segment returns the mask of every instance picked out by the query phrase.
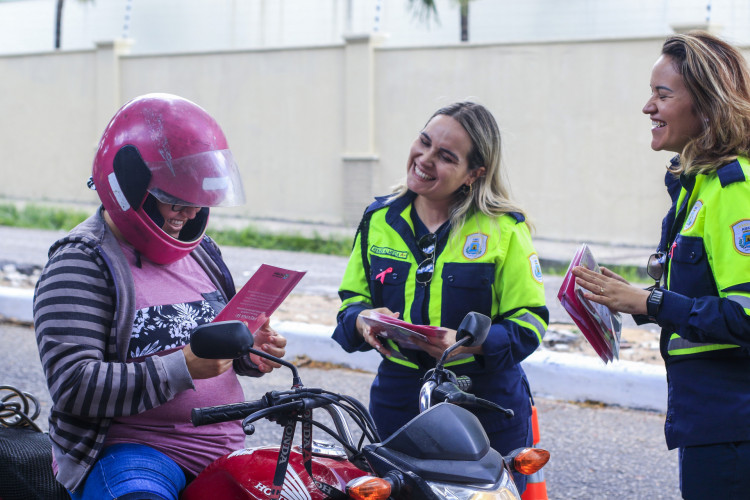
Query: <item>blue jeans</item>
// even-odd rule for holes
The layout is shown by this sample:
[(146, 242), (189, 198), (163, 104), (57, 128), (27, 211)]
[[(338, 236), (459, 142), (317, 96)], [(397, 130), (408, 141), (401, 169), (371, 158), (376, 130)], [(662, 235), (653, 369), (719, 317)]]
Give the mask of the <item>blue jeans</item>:
[(108, 500), (112, 499), (125, 500), (131, 499), (146, 500), (177, 500), (180, 492), (186, 485), (185, 473), (174, 461), (162, 453), (150, 447), (139, 444), (118, 444), (106, 448), (100, 458), (93, 466), (82, 488), (71, 494), (72, 500)]

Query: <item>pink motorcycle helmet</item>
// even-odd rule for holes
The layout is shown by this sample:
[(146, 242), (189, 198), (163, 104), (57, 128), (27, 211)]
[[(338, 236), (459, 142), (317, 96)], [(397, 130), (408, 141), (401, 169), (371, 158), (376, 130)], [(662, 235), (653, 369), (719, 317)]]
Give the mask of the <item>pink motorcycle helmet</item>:
[[(131, 100), (119, 109), (103, 132), (93, 164), (92, 180), (101, 202), (116, 227), (133, 247), (144, 256), (158, 264), (167, 264), (182, 258), (200, 244), (206, 228), (210, 207), (240, 205), (244, 203), (244, 193), (238, 169), (221, 128), (205, 110), (187, 99), (167, 94), (147, 94)], [(162, 230), (164, 221), (157, 208), (156, 201), (172, 205), (201, 207), (195, 218), (187, 222), (176, 239)]]

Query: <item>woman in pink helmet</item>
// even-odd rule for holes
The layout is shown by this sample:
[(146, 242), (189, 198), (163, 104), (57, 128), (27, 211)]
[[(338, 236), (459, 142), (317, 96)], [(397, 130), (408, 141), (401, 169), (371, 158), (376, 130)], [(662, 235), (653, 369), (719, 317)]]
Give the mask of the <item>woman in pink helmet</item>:
[[(36, 287), (34, 303), (35, 330), (41, 358), (53, 402), (49, 423), (56, 478), (69, 490), (73, 499), (137, 498), (177, 499), (186, 482), (219, 456), (243, 446), (245, 437), (237, 421), (196, 428), (190, 422), (190, 409), (244, 400), (237, 375), (260, 376), (277, 366), (255, 357), (236, 360), (208, 360), (195, 357), (189, 346), (189, 334), (198, 325), (210, 322), (235, 293), (235, 285), (215, 243), (204, 234), (210, 207), (239, 205), (245, 200), (236, 165), (220, 127), (206, 111), (186, 99), (166, 94), (150, 94), (131, 100), (115, 114), (101, 138), (94, 162), (91, 182), (103, 204), (97, 212), (50, 248), (49, 260)], [(283, 356), (286, 340), (266, 324), (254, 334), (256, 344), (274, 356)]]

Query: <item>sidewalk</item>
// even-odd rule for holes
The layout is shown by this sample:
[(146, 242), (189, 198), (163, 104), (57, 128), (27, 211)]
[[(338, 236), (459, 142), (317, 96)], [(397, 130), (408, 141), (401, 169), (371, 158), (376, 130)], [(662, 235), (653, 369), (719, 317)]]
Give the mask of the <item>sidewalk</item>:
[[(666, 412), (666, 370), (660, 365), (620, 361), (606, 365), (599, 358), (539, 350), (522, 363), (535, 394), (562, 400), (583, 401), (597, 401), (618, 406)], [(303, 354), (317, 361), (336, 363), (372, 372), (376, 371), (380, 358), (375, 352), (347, 354), (330, 338), (333, 329), (328, 326), (289, 322), (271, 322), (275, 329), (288, 338), (287, 358)], [(14, 261), (23, 264), (43, 265), (46, 260), (46, 249), (56, 236), (51, 232), (25, 230), (0, 226), (0, 241), (4, 242), (0, 254), (0, 262)], [(308, 270), (306, 292), (334, 295), (347, 258), (304, 254)], [(33, 290), (26, 288), (0, 287), (0, 316), (27, 323), (32, 323), (32, 304)], [(652, 248), (630, 247), (591, 244), (591, 248), (598, 261), (604, 264), (642, 266), (652, 252)], [(566, 266), (581, 243), (535, 238), (535, 244), (541, 260)], [(237, 277), (247, 274), (248, 262), (267, 262), (270, 254), (253, 249), (225, 248), (224, 253), (231, 271)], [(547, 300), (552, 322), (571, 322), (555, 297), (560, 281), (559, 277), (545, 276), (547, 287)], [(297, 268), (301, 259), (294, 253), (270, 252), (280, 261), (272, 261), (276, 266)], [(316, 226), (306, 227), (322, 235), (344, 232), (344, 228)], [(269, 226), (282, 227), (279, 223), (268, 222)]]

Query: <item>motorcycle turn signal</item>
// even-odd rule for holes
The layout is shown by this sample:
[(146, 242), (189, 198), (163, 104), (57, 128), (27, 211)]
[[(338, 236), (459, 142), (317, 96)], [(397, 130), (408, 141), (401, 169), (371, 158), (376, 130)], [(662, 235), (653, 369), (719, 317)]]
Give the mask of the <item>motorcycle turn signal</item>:
[(525, 475), (530, 475), (535, 473), (541, 469), (548, 461), (550, 457), (549, 451), (539, 448), (519, 448), (510, 452), (505, 458), (512, 470)]
[(349, 482), (346, 487), (346, 492), (349, 497), (356, 500), (387, 500), (391, 494), (391, 483), (385, 479), (372, 476), (363, 476), (354, 479)]

